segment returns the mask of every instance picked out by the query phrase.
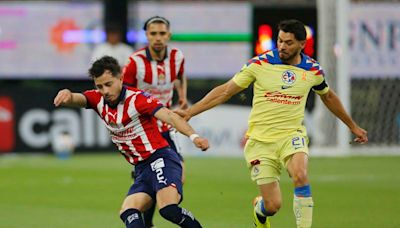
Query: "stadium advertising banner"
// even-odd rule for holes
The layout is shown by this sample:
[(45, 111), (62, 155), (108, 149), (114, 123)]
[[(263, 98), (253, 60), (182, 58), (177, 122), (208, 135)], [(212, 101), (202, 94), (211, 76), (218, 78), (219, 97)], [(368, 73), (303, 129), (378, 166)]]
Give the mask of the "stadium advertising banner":
[[(65, 108), (55, 108), (53, 104), (53, 100), (60, 86), (72, 87), (72, 82), (54, 84), (54, 88), (19, 85), (20, 86), (2, 86), (0, 93), (0, 129), (2, 133), (0, 148), (0, 152), (51, 152), (57, 143), (55, 140), (63, 133), (70, 135), (78, 151), (95, 151), (99, 152), (110, 151), (116, 151), (110, 140), (107, 129), (103, 125), (100, 120), (92, 110)], [(91, 82), (83, 82), (75, 85), (76, 91), (84, 90), (93, 86)]]
[(91, 53), (94, 45), (104, 39), (102, 35), (102, 30), (98, 29), (102, 22), (102, 7), (101, 2), (81, 3), (76, 2), (72, 3), (63, 1), (57, 2), (42, 1), (38, 2), (32, 1), (7, 1), (0, 4), (0, 79), (51, 78), (86, 79), (85, 73), (89, 65)]
[(353, 78), (381, 78), (385, 77), (394, 78), (400, 78), (399, 68), (400, 62), (400, 4), (388, 3), (359, 3), (351, 5), (350, 22), (350, 33), (351, 39), (350, 43), (351, 63), (351, 73)]
[[(54, 151), (62, 134), (66, 133), (71, 137), (77, 152), (104, 152), (117, 153), (117, 149), (112, 143), (107, 130), (94, 111), (85, 109), (63, 108), (54, 108), (53, 99), (60, 87), (74, 88), (74, 92), (93, 88), (92, 82), (82, 81), (79, 85), (71, 81), (67, 81), (62, 84), (56, 83), (51, 87), (38, 87), (29, 85), (9, 86), (2, 86), (0, 93), (0, 129), (2, 133), (0, 144), (0, 153), (17, 152), (28, 152), (49, 153)], [(191, 119), (190, 123), (199, 134), (209, 139), (212, 148), (206, 152), (199, 151), (186, 136), (178, 134), (178, 138), (184, 155), (205, 156), (241, 156), (244, 143), (244, 136), (247, 129), (247, 121), (250, 111), (250, 107), (222, 105)], [(30, 96), (26, 95), (28, 90)]]
[[(85, 3), (58, 1), (8, 1), (0, 3), (0, 79), (24, 79), (28, 78), (43, 79), (86, 79), (85, 73), (90, 63), (90, 58), (95, 45), (106, 40), (103, 28), (103, 6), (101, 1), (93, 1)], [(171, 27), (173, 34), (170, 45), (182, 50), (186, 58), (186, 74), (192, 78), (231, 78), (251, 56), (251, 5), (247, 3), (233, 3), (187, 2), (171, 3), (140, 1), (130, 3), (129, 12), (129, 26), (126, 40), (132, 44), (137, 44), (135, 48), (142, 48), (147, 42), (142, 26), (146, 19), (155, 15), (166, 16), (171, 22)]]
[(246, 141), (245, 136), (247, 129), (247, 122), (250, 112), (250, 107), (234, 105), (222, 105), (216, 107), (193, 118), (189, 122), (198, 133), (209, 140), (210, 148), (207, 152), (203, 152), (196, 148), (188, 138), (180, 134), (178, 135), (182, 154), (185, 155), (208, 156), (243, 156), (243, 149)]
[(136, 43), (136, 48), (140, 48), (146, 45), (146, 38), (142, 28), (145, 21), (149, 18), (155, 15), (163, 16), (170, 20), (172, 33), (171, 46), (181, 49), (185, 56), (185, 71), (190, 78), (231, 78), (245, 64), (252, 55), (251, 46), (251, 39), (252, 7), (250, 3), (219, 2), (186, 2), (182, 1), (176, 2), (164, 2), (140, 1), (130, 5), (128, 14), (130, 17), (130, 32), (128, 35), (129, 42)]

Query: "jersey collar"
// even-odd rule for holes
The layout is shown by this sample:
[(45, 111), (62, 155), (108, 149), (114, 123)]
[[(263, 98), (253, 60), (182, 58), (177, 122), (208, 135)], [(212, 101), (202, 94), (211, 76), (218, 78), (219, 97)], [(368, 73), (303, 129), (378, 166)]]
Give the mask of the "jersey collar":
[[(150, 61), (154, 61), (153, 60), (150, 53), (150, 52), (148, 45), (145, 49), (146, 54), (146, 58)], [(163, 57), (162, 61), (166, 59), (167, 57), (168, 59), (168, 47), (166, 47), (166, 50), (164, 58)]]
[[(302, 52), (300, 53), (301, 57), (301, 62), (298, 64), (293, 66), (307, 70), (310, 68), (310, 64), (307, 63), (307, 59), (309, 59), (309, 57)], [(274, 49), (273, 52), (273, 53), (276, 58), (273, 62), (271, 60), (271, 63), (289, 65), (287, 64), (282, 62), (282, 61), (279, 57), (279, 53), (278, 49)]]

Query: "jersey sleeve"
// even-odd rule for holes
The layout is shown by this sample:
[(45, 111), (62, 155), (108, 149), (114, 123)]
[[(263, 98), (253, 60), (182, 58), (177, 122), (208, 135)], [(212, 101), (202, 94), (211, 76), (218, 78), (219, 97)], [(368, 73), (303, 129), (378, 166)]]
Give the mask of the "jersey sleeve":
[(144, 92), (142, 92), (136, 96), (135, 105), (136, 109), (140, 114), (145, 115), (154, 115), (159, 109), (163, 107), (162, 103), (148, 93)]
[(137, 87), (137, 70), (136, 61), (131, 56), (129, 63), (122, 69), (123, 82), (125, 85), (133, 87)]
[(246, 88), (253, 82), (255, 81), (255, 73), (253, 68), (255, 67), (255, 64), (251, 64), (249, 65), (245, 64), (239, 72), (234, 75), (233, 80), (239, 87)]
[(101, 97), (102, 97), (100, 93), (95, 90), (86, 90), (88, 91), (84, 91), (83, 94), (86, 98), (87, 102), (87, 104), (86, 108), (88, 109), (92, 109), (96, 111), (97, 113), (97, 104), (101, 101)]
[(315, 78), (316, 79), (313, 88), (312, 86), (313, 91), (320, 95), (322, 95), (328, 92), (329, 91), (329, 87), (325, 80), (324, 71), (321, 69), (316, 73)]
[(177, 69), (176, 73), (177, 79), (182, 80), (183, 77), (185, 72), (184, 73), (185, 67), (185, 58), (183, 54), (183, 52), (178, 49), (175, 49), (176, 51), (175, 57), (173, 58), (175, 61), (172, 60), (172, 57), (171, 60), (172, 62), (169, 64), (177, 64)]

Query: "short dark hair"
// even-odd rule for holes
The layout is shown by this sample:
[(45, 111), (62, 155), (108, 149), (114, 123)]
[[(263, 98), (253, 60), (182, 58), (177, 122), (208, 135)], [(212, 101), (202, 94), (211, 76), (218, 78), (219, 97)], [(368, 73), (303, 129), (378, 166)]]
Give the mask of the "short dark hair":
[(99, 59), (96, 60), (88, 71), (89, 75), (91, 78), (95, 78), (99, 77), (104, 74), (104, 72), (108, 70), (109, 71), (111, 72), (112, 76), (116, 77), (120, 75), (121, 71), (120, 65), (119, 65), (117, 60), (114, 58), (110, 56), (104, 56)]
[(293, 19), (288, 19), (290, 20), (285, 20), (281, 21), (278, 25), (278, 30), (281, 30), (288, 33), (293, 33), (296, 39), (300, 41), (302, 41), (306, 40), (306, 32), (304, 24), (300, 21)]
[(170, 24), (170, 23), (166, 18), (159, 16), (153, 16), (146, 20), (145, 24), (144, 22), (143, 30), (145, 30), (146, 32), (148, 25), (149, 25), (153, 23), (161, 23), (166, 25), (169, 30)]

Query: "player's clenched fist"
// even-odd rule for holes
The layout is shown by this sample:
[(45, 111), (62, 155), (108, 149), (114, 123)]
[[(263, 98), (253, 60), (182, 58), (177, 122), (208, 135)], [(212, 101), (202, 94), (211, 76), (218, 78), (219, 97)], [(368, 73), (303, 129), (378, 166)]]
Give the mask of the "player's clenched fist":
[(197, 137), (193, 140), (193, 144), (194, 143), (196, 147), (200, 148), (202, 151), (206, 151), (209, 147), (209, 143), (207, 139), (201, 137)]
[(71, 91), (67, 89), (62, 89), (64, 90), (60, 90), (54, 99), (54, 105), (57, 107), (61, 105), (68, 104), (72, 102), (72, 93)]

